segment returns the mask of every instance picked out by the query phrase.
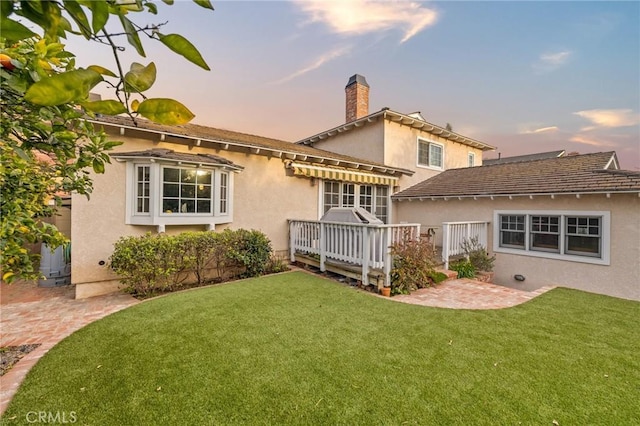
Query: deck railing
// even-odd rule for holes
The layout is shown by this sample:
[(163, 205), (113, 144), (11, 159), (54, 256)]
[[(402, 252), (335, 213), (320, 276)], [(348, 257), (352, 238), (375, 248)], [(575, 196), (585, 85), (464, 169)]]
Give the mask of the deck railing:
[(334, 260), (353, 265), (361, 266), (363, 281), (366, 281), (369, 272), (374, 269), (382, 270), (385, 276), (385, 283), (389, 286), (389, 274), (391, 270), (392, 262), (390, 248), (396, 242), (418, 239), (420, 234), (420, 224), (412, 224), (379, 225), (335, 222), (326, 222), (306, 220), (289, 220), (290, 252), (291, 262), (296, 261), (295, 253), (319, 255), (320, 271), (325, 271), (326, 260)]
[(462, 247), (462, 243), (466, 240), (473, 238), (477, 238), (479, 244), (486, 248), (488, 243), (488, 226), (489, 222), (477, 221), (469, 222), (444, 222), (442, 228), (442, 236), (443, 240), (442, 249), (442, 256), (445, 268), (448, 269), (449, 257), (464, 254)]

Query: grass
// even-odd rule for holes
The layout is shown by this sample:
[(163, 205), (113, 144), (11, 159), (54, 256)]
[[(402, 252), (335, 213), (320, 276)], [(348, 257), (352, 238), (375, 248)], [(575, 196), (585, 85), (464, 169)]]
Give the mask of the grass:
[(640, 424), (640, 326), (640, 303), (559, 288), (515, 308), (487, 311), (448, 310), (408, 305), (375, 297), (315, 276), (294, 272), (194, 290), (148, 301), (91, 324), (58, 344), (33, 368), (2, 419), (6, 424), (23, 423), (28, 412), (74, 413), (78, 424), (107, 425), (170, 424), (538, 424), (615, 425)]

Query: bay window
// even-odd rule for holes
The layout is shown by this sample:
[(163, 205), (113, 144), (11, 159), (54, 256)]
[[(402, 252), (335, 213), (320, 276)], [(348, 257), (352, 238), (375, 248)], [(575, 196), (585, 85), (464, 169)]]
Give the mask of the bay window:
[(211, 229), (217, 224), (233, 222), (233, 172), (243, 170), (241, 167), (217, 156), (179, 153), (163, 149), (112, 154), (117, 160), (126, 162), (126, 224), (158, 226), (160, 232), (167, 225), (205, 225)]

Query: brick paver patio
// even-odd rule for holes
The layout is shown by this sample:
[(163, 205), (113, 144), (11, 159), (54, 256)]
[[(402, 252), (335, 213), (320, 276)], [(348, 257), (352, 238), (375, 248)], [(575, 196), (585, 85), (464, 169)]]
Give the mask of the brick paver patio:
[(119, 293), (80, 300), (74, 300), (74, 286), (66, 286), (51, 288), (42, 288), (33, 283), (22, 282), (10, 285), (0, 284), (0, 347), (40, 343), (39, 347), (26, 355), (0, 378), (0, 414), (4, 412), (13, 396), (29, 370), (50, 349), (67, 336), (88, 324), (112, 313), (140, 302), (129, 295)]
[[(129, 295), (118, 293), (79, 300), (74, 299), (74, 287), (41, 288), (31, 283), (17, 283), (9, 286), (4, 284), (0, 284), (0, 347), (40, 343), (39, 347), (25, 356), (4, 375), (0, 379), (0, 415), (4, 412), (17, 389), (32, 366), (57, 343), (77, 330), (94, 321), (140, 302)], [(409, 295), (396, 296), (388, 300), (427, 306), (460, 309), (497, 309), (513, 306), (527, 301), (547, 291), (553, 287), (545, 287), (533, 292), (528, 292), (466, 279), (454, 279), (445, 282), (433, 288), (419, 290)]]
[(458, 309), (499, 309), (514, 306), (525, 302), (537, 296), (550, 290), (555, 287), (543, 287), (531, 292), (468, 279), (455, 279), (446, 281), (435, 287), (418, 290), (409, 295), (402, 295), (394, 296), (391, 300), (425, 306)]

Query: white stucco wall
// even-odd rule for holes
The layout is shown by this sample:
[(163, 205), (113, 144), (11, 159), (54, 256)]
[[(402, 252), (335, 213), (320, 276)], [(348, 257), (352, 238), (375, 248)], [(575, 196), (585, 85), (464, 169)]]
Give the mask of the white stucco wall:
[(319, 149), (363, 159), (379, 163), (384, 163), (384, 131), (383, 120), (379, 120), (372, 123), (366, 123), (361, 127), (342, 133), (338, 133), (330, 138), (314, 142), (313, 146)]
[[(367, 123), (362, 126), (314, 143), (313, 147), (378, 162), (393, 167), (408, 169), (415, 172), (413, 176), (401, 176), (398, 190), (402, 190), (429, 178), (447, 169), (468, 167), (468, 153), (475, 153), (475, 165), (482, 165), (482, 151), (466, 145), (448, 140), (433, 134), (388, 120), (379, 120), (373, 123)], [(440, 169), (418, 166), (418, 137), (443, 145), (444, 149), (444, 168)]]
[[(601, 265), (504, 253), (496, 253), (495, 273), (495, 283), (511, 287), (529, 290), (548, 285), (563, 286), (608, 295), (636, 300), (640, 300), (640, 197), (636, 194), (612, 194), (610, 199), (602, 195), (583, 195), (579, 200), (575, 196), (537, 197), (531, 200), (527, 197), (514, 197), (513, 201), (505, 197), (490, 199), (457, 199), (430, 201), (396, 202), (396, 220), (431, 225), (457, 221), (483, 221), (494, 222), (494, 210), (559, 211), (563, 210), (588, 211), (609, 211), (611, 220), (610, 233), (610, 265)], [(489, 227), (489, 251), (493, 252), (493, 222)], [(517, 273), (526, 277), (525, 282), (518, 282), (513, 278)], [(437, 235), (436, 245), (442, 245), (442, 233), (440, 228)]]
[[(436, 175), (444, 170), (466, 167), (468, 166), (468, 154), (471, 152), (475, 154), (475, 165), (482, 165), (482, 151), (472, 147), (445, 139), (427, 132), (394, 122), (387, 121), (385, 128), (385, 148), (384, 163), (390, 166), (406, 168), (415, 171), (414, 176), (402, 176), (400, 191)], [(444, 169), (424, 167), (418, 165), (418, 138), (437, 143), (444, 147)]]
[[(313, 187), (311, 179), (288, 176), (282, 159), (227, 151), (214, 151), (195, 147), (190, 151), (187, 146), (168, 143), (153, 143), (140, 132), (129, 132), (124, 136), (113, 137), (124, 142), (116, 151), (135, 151), (156, 148), (163, 148), (192, 153), (204, 152), (213, 153), (244, 167), (244, 171), (234, 174), (233, 209), (233, 222), (226, 225), (218, 225), (215, 230), (244, 228), (261, 230), (270, 238), (274, 251), (285, 251), (288, 247), (288, 236), (287, 219), (318, 219), (318, 192), (317, 183)], [(126, 179), (126, 164), (114, 160), (107, 167), (104, 175), (92, 175), (95, 187), (90, 199), (77, 195), (73, 195), (72, 224), (72, 281), (76, 286), (76, 296), (82, 298), (115, 290), (118, 278), (105, 266), (98, 265), (102, 261), (107, 262), (113, 250), (113, 244), (123, 235), (142, 235), (147, 232), (157, 232), (156, 226), (125, 225)], [(189, 230), (204, 230), (205, 226), (166, 226), (166, 233), (177, 233)]]

